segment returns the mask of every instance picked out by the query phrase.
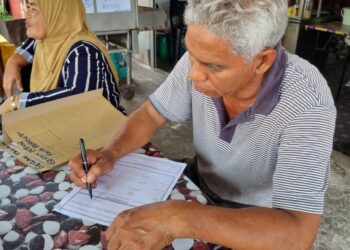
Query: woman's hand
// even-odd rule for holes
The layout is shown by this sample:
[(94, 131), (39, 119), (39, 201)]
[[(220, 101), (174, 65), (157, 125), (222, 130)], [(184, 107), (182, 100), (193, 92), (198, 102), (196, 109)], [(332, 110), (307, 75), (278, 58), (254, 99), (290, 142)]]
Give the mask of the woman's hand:
[[(4, 103), (0, 106), (0, 115), (2, 115), (6, 113), (14, 111), (13, 110), (11, 104), (11, 98), (7, 98)], [(19, 96), (15, 96), (12, 98), (14, 98), (13, 100), (15, 101), (17, 109), (19, 106)]]
[(23, 62), (18, 60), (24, 60), (20, 58), (17, 57), (21, 57), (20, 56), (16, 54), (13, 56), (7, 61), (3, 78), (3, 86), (5, 93), (6, 96), (9, 97), (13, 95), (13, 90), (15, 86), (22, 92), (23, 88), (21, 76), (21, 67), (20, 63), (24, 63)]

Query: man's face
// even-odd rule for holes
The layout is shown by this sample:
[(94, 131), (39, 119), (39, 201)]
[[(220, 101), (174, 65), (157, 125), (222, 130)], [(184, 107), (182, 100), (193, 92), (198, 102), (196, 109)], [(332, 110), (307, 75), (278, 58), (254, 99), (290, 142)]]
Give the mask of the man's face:
[(188, 25), (188, 29), (186, 34), (185, 43), (190, 56), (191, 68), (189, 75), (197, 91), (211, 97), (234, 96), (239, 96), (241, 92), (254, 82), (256, 76), (252, 66), (247, 65), (242, 57), (233, 54), (229, 44), (221, 38), (207, 29), (206, 26), (197, 24)]
[(46, 27), (44, 19), (40, 11), (39, 10), (35, 0), (28, 0), (27, 3), (26, 20), (27, 36), (35, 39), (42, 40), (46, 35), (47, 30)]

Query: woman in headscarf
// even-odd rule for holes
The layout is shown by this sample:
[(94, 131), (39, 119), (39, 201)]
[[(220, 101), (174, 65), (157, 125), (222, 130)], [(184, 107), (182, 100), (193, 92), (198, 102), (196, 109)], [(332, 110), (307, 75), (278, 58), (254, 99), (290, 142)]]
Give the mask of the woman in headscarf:
[[(57, 0), (53, 1), (43, 0), (27, 0), (27, 6), (26, 23), (28, 40), (16, 52), (8, 61), (5, 69), (4, 80), (4, 91), (9, 98), (0, 106), (0, 114), (61, 98), (91, 90), (103, 88), (103, 94), (109, 102), (124, 113), (124, 109), (120, 105), (120, 94), (117, 88), (118, 75), (110, 60), (108, 52), (102, 43), (88, 28), (84, 5), (81, 0)], [(32, 70), (30, 80), (30, 92), (15, 93), (16, 86), (21, 91), (23, 91), (21, 80), (21, 68), (32, 63)]]

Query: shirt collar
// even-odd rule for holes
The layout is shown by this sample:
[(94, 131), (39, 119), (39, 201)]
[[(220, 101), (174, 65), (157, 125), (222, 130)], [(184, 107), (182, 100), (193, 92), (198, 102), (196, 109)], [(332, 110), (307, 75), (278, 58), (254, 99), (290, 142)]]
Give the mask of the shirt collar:
[(263, 86), (255, 102), (252, 106), (252, 113), (257, 114), (261, 114), (266, 115), (270, 114), (277, 104), (279, 100), (279, 94), (285, 72), (287, 56), (280, 42), (275, 48), (277, 55), (276, 59), (269, 71), (267, 73), (265, 77)]
[[(254, 104), (244, 111), (244, 112), (248, 111), (252, 114), (261, 114), (266, 115), (270, 114), (279, 101), (279, 94), (285, 72), (287, 56), (280, 42), (275, 48), (277, 56), (275, 61), (269, 70), (266, 74), (263, 85), (260, 91)], [(225, 111), (223, 107), (222, 97), (213, 97), (213, 101), (221, 117), (227, 116), (221, 113)], [(243, 115), (247, 118), (252, 117), (249, 115)], [(238, 118), (242, 118), (241, 114), (236, 117)]]
[(235, 118), (230, 121), (228, 119), (227, 113), (226, 113), (223, 102), (222, 97), (216, 97), (212, 99), (217, 110), (219, 115), (219, 119), (221, 124), (222, 129), (220, 134), (220, 138), (226, 141), (231, 141), (236, 125), (242, 123), (250, 121), (254, 116), (256, 114), (269, 115), (278, 103), (279, 99), (279, 94), (285, 72), (287, 57), (286, 53), (283, 48), (280, 41), (275, 48), (277, 56), (275, 61), (265, 76), (263, 86), (258, 95), (255, 103), (244, 111), (239, 114)]

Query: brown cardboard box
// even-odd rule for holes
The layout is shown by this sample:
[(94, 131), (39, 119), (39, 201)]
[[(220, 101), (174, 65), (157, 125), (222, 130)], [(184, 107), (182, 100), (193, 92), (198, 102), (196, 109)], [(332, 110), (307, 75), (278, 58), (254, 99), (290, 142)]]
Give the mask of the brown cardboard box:
[(3, 115), (3, 146), (4, 150), (10, 153), (27, 165), (40, 172), (48, 170), (53, 168), (68, 161), (79, 153), (79, 139), (83, 137), (87, 148), (96, 149), (102, 148), (111, 140), (113, 135), (122, 125), (127, 118), (112, 106), (102, 95), (102, 90), (96, 90), (81, 94), (30, 107)]

